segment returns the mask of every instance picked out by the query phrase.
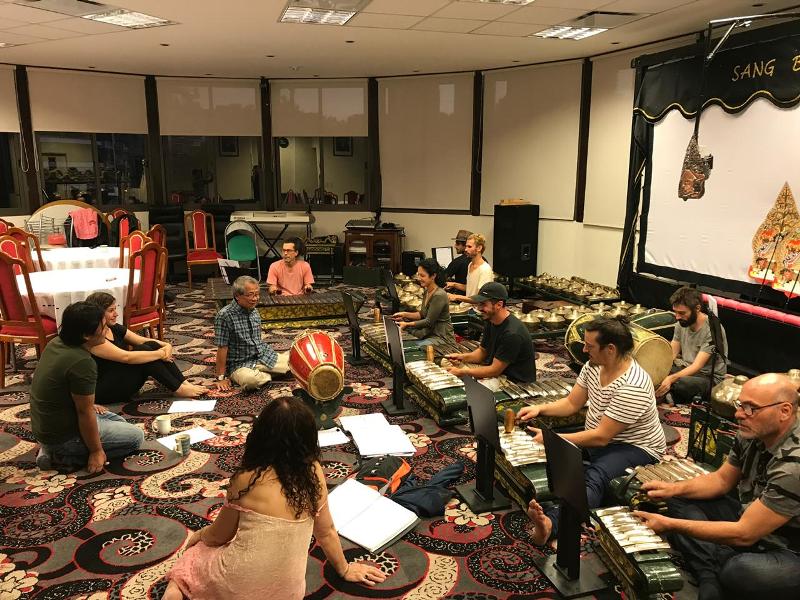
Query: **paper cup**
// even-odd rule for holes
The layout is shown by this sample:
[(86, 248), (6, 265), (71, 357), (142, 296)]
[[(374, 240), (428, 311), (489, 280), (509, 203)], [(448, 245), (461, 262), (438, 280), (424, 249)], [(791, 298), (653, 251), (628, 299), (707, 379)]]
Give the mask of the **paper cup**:
[(163, 435), (168, 435), (171, 429), (171, 419), (170, 415), (164, 414), (156, 417), (154, 421), (154, 427), (157, 433)]

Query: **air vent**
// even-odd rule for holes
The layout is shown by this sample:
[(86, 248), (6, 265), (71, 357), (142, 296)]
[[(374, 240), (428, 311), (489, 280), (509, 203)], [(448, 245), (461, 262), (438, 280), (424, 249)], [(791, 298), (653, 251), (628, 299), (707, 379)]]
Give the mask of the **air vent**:
[(632, 22), (645, 15), (633, 13), (592, 11), (576, 19), (564, 22), (563, 25), (567, 25), (576, 28), (594, 28), (611, 29)]

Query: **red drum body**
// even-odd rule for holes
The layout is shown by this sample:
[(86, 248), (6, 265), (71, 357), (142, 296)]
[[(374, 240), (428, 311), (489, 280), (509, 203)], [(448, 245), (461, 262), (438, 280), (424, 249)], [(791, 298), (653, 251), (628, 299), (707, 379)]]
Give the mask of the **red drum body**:
[(304, 390), (317, 401), (325, 402), (334, 399), (341, 393), (344, 383), (344, 356), (340, 345), (328, 333), (317, 330), (306, 330), (295, 338), (289, 354), (289, 368)]

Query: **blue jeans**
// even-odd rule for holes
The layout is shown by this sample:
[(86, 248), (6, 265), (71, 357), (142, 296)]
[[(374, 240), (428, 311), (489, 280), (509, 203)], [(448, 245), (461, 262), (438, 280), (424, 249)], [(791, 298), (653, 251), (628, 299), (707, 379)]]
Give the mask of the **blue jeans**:
[[(588, 464), (584, 461), (584, 477), (586, 486), (588, 505), (590, 509), (601, 507), (610, 481), (615, 478), (626, 474), (626, 469), (636, 466), (656, 463), (657, 459), (637, 446), (625, 443), (613, 443), (601, 448), (592, 448), (585, 451), (588, 456)], [(552, 536), (557, 536), (560, 510), (558, 505), (554, 505), (544, 511), (552, 523)]]
[[(698, 600), (712, 600), (734, 598), (765, 598), (769, 600), (795, 600), (800, 597), (800, 556), (789, 550), (763, 548), (758, 545), (745, 548), (737, 548), (705, 541), (680, 534), (667, 534), (669, 542), (684, 555), (688, 569), (698, 578), (699, 591)], [(742, 505), (728, 495), (714, 500), (690, 500), (675, 498), (668, 500), (669, 515), (675, 518), (710, 521), (739, 521)]]
[[(111, 412), (96, 415), (101, 445), (108, 458), (123, 457), (137, 450), (144, 441), (144, 434), (141, 429), (129, 423), (122, 417)], [(90, 452), (79, 434), (78, 436), (58, 444), (42, 444), (44, 449), (56, 462), (66, 465), (85, 465)]]

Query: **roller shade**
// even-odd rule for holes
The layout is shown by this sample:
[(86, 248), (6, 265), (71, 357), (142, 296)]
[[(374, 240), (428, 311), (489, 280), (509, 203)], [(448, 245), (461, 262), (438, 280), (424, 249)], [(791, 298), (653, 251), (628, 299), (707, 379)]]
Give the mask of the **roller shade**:
[(13, 67), (0, 65), (0, 131), (5, 132), (19, 132), (19, 124), (16, 100), (16, 96)]
[(367, 111), (367, 81), (362, 79), (356, 80), (309, 81), (301, 80), (276, 80), (270, 82), (271, 96), (272, 132), (274, 137), (364, 137), (368, 136)]

